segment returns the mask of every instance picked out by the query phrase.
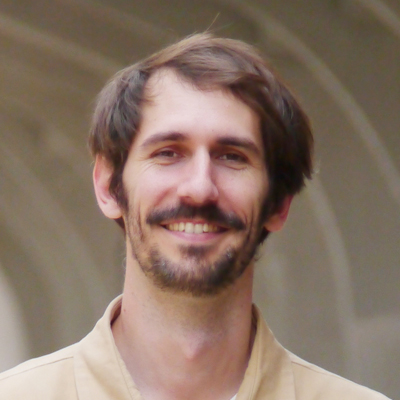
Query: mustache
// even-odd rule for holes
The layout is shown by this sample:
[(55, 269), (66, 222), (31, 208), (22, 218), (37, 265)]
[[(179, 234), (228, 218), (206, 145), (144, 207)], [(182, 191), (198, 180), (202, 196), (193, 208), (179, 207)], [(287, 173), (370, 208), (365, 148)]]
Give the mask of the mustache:
[(166, 220), (182, 218), (188, 218), (192, 219), (196, 217), (202, 218), (209, 222), (212, 222), (219, 225), (237, 230), (244, 230), (246, 226), (244, 222), (233, 212), (223, 212), (220, 208), (213, 204), (210, 204), (202, 206), (195, 206), (184, 204), (178, 206), (162, 210), (152, 210), (145, 220), (149, 225), (155, 224), (159, 224)]

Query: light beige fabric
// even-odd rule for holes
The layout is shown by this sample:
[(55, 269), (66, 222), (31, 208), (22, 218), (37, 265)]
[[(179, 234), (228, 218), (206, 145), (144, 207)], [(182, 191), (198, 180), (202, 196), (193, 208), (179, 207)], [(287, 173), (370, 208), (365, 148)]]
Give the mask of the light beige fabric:
[[(139, 400), (141, 397), (120, 356), (115, 345), (110, 327), (110, 323), (120, 307), (120, 297), (112, 302), (92, 332), (80, 342), (52, 354), (28, 361), (0, 375), (0, 400), (106, 400), (115, 399), (122, 400)], [(235, 400), (385, 400), (385, 396), (353, 383), (310, 364), (289, 353), (276, 340), (257, 311), (257, 332), (249, 365), (242, 384)]]

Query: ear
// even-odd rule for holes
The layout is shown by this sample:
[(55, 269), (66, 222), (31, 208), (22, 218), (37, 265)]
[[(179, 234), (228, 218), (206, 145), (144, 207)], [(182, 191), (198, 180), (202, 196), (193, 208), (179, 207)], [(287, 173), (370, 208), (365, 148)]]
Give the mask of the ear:
[(264, 228), (268, 231), (270, 232), (274, 232), (278, 231), (282, 229), (288, 217), (290, 207), (293, 196), (287, 196), (284, 200), (281, 207), (279, 211), (271, 216), (269, 218), (265, 224), (264, 223)]
[(95, 194), (97, 199), (98, 204), (105, 216), (111, 219), (117, 219), (123, 216), (120, 208), (115, 198), (110, 194), (109, 189), (110, 181), (112, 174), (112, 168), (108, 162), (101, 156), (96, 156), (95, 166), (93, 172), (93, 178)]

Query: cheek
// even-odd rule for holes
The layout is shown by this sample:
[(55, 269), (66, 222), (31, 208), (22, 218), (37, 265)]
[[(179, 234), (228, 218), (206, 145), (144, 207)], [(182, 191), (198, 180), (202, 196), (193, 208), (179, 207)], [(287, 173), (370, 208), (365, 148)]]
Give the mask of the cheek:
[(259, 211), (260, 207), (268, 193), (268, 182), (266, 177), (260, 174), (255, 175), (243, 174), (242, 176), (230, 177), (220, 177), (218, 184), (220, 196), (224, 201), (228, 201), (232, 204), (236, 205), (237, 207), (248, 211), (255, 210)]
[(156, 171), (146, 171), (140, 175), (140, 179), (136, 181), (135, 193), (135, 197), (134, 201), (139, 205), (142, 210), (156, 207), (162, 202), (166, 200), (173, 191), (174, 185), (173, 177)]

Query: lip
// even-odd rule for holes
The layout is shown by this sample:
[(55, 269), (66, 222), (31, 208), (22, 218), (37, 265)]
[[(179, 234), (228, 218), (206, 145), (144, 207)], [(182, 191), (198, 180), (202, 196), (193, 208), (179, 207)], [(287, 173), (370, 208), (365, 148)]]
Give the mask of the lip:
[(178, 220), (171, 220), (160, 224), (161, 226), (170, 231), (177, 232), (185, 232), (189, 234), (195, 234), (216, 233), (220, 233), (227, 230), (227, 228), (221, 226), (221, 225), (203, 220), (192, 220), (194, 219), (188, 220), (180, 219)]
[(217, 227), (219, 231), (230, 229), (232, 228), (218, 222), (210, 221), (208, 221), (204, 219), (189, 219), (181, 218), (177, 220), (173, 219), (164, 221), (159, 224), (164, 227), (168, 227), (168, 225), (178, 223), (176, 224), (185, 223), (192, 223), (193, 225), (200, 224), (204, 225), (205, 224), (211, 225)]
[[(177, 239), (192, 243), (199, 243), (212, 242), (220, 238), (228, 229), (221, 226), (221, 225), (212, 223), (207, 221), (203, 219), (179, 219), (177, 220), (170, 220), (164, 221), (158, 226), (164, 229), (162, 230)], [(199, 224), (206, 225), (204, 224), (215, 226), (216, 230), (198, 233), (192, 232), (188, 232), (184, 230), (173, 230), (169, 229), (169, 225), (174, 224), (183, 224), (191, 223), (193, 228)]]
[(227, 231), (215, 232), (211, 232), (199, 234), (182, 232), (180, 231), (173, 231), (169, 230), (163, 226), (162, 225), (163, 231), (176, 238), (180, 240), (182, 240), (186, 242), (196, 243), (200, 243), (211, 242), (220, 238), (222, 234)]

